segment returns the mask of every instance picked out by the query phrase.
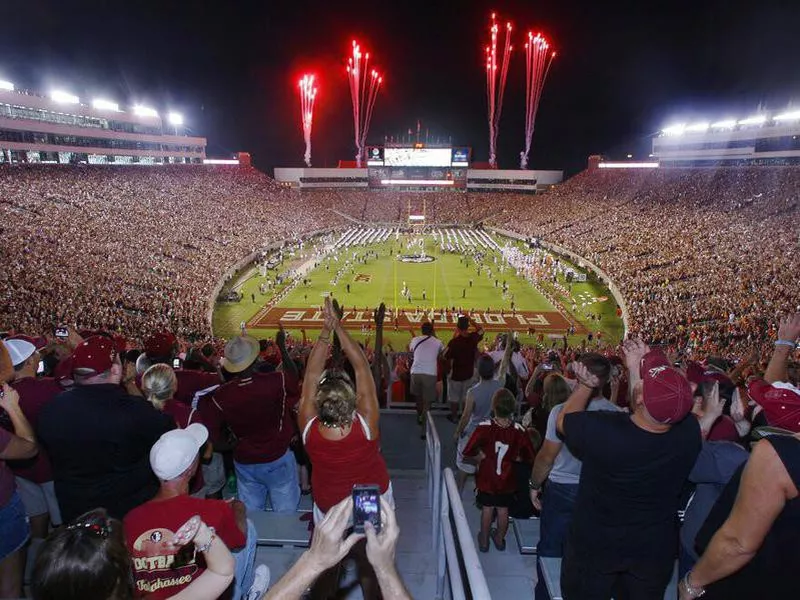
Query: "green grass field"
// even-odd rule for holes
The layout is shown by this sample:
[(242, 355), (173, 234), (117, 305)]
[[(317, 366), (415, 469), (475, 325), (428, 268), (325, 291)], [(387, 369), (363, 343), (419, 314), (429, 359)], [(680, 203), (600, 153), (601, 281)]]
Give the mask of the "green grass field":
[[(498, 252), (488, 252), (480, 266), (470, 257), (441, 252), (432, 238), (426, 235), (426, 253), (436, 258), (432, 263), (408, 263), (397, 260), (397, 253), (407, 253), (403, 235), (397, 242), (392, 235), (385, 243), (348, 248), (324, 259), (321, 265), (307, 274), (308, 286), (297, 285), (275, 306), (291, 308), (310, 308), (320, 306), (326, 294), (331, 293), (346, 308), (372, 308), (384, 301), (388, 306), (407, 310), (422, 309), (461, 308), (465, 310), (511, 310), (512, 296), (517, 311), (556, 311), (550, 302), (536, 289), (507, 266), (500, 272), (501, 259)], [(229, 337), (238, 334), (240, 323), (251, 319), (280, 289), (261, 294), (258, 286), (265, 281), (255, 269), (249, 269), (231, 282), (231, 286), (245, 294), (241, 303), (217, 303), (213, 317), (214, 334), (220, 337)], [(586, 294), (594, 298), (607, 297), (608, 301), (592, 303), (578, 310), (575, 319), (593, 332), (601, 331), (605, 340), (619, 340), (624, 327), (616, 314), (616, 304), (607, 288), (590, 280), (584, 283), (572, 283), (573, 298)], [(385, 337), (397, 348), (402, 347), (410, 337), (407, 330), (395, 332), (387, 326)], [(370, 255), (365, 265), (358, 259), (345, 269), (336, 283), (331, 283), (354, 251), (362, 258), (368, 251), (377, 252), (378, 256)], [(295, 268), (304, 261), (298, 257), (286, 259), (277, 272)], [(257, 328), (248, 330), (254, 336), (262, 338), (274, 335), (274, 328)], [(412, 294), (411, 302), (401, 295), (404, 282)], [(562, 305), (570, 312), (572, 299), (562, 298)], [(533, 339), (520, 332), (522, 342), (533, 343)], [(504, 279), (510, 288), (505, 296), (501, 290)], [(573, 336), (570, 343), (579, 343), (586, 336)], [(494, 235), (499, 244), (503, 245), (508, 240)], [(354, 330), (353, 336), (363, 339), (365, 335)], [(299, 336), (301, 331), (289, 329), (290, 334)], [(601, 316), (601, 320), (593, 320), (585, 315)], [(554, 292), (552, 286), (543, 281), (543, 286)], [(276, 272), (271, 271), (266, 275), (273, 278)]]

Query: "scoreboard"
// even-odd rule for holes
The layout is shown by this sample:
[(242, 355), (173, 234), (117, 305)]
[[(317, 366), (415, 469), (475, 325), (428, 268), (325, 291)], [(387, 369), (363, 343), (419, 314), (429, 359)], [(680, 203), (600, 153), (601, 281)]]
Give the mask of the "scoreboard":
[(419, 144), (401, 147), (368, 147), (367, 152), (368, 182), (371, 188), (441, 189), (448, 188), (465, 189), (469, 163), (470, 148), (429, 147)]

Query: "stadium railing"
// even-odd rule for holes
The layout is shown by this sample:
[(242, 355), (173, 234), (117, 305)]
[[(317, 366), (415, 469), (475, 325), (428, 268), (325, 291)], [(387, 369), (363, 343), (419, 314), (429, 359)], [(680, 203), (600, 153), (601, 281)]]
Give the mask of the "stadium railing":
[(441, 468), (441, 445), (439, 436), (431, 413), (427, 411), (426, 426), (426, 457), (425, 466), (428, 495), (428, 503), (431, 508), (432, 518), (432, 537), (434, 548), (437, 544), (439, 531), (440, 501), (442, 479)]
[[(464, 600), (469, 597), (475, 600), (492, 600), (470, 528), (466, 518), (462, 501), (453, 472), (449, 467), (442, 472), (444, 483), (441, 494), (440, 525), (437, 548), (437, 582), (436, 599), (451, 597), (455, 600)], [(466, 581), (469, 587), (469, 594), (465, 596), (463, 573), (466, 573)], [(450, 595), (445, 595), (449, 586)]]

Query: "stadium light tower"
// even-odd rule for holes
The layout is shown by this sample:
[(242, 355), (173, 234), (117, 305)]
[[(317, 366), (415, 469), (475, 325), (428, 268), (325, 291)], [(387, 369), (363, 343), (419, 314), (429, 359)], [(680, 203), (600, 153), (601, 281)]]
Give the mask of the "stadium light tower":
[(174, 128), (174, 132), (177, 137), (178, 134), (178, 127), (184, 125), (184, 120), (182, 114), (175, 112), (169, 112), (167, 116), (168, 121)]
[(94, 99), (92, 102), (92, 108), (99, 110), (106, 110), (110, 111), (119, 112), (119, 106), (117, 103), (103, 99)]
[(15, 87), (13, 83), (8, 81), (2, 80), (0, 80), (0, 90), (10, 91), (14, 91)]
[(158, 112), (153, 108), (141, 105), (134, 105), (133, 110), (134, 114), (138, 116), (149, 117), (159, 117)]
[(49, 94), (52, 100), (58, 103), (67, 104), (78, 104), (80, 99), (76, 96), (67, 92), (59, 90), (54, 90)]

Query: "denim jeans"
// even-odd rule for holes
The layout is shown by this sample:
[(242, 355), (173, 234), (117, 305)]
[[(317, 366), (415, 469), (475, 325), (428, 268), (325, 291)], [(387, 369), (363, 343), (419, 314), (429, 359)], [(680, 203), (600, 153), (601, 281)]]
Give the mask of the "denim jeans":
[(235, 560), (235, 574), (232, 600), (240, 600), (245, 597), (253, 583), (254, 579), (254, 571), (256, 555), (257, 532), (252, 521), (247, 519), (247, 528), (246, 543), (244, 547), (237, 551), (232, 552)]
[(234, 463), (236, 473), (239, 499), (243, 502), (249, 511), (264, 511), (268, 494), (274, 511), (288, 513), (296, 511), (300, 500), (300, 489), (296, 463), (292, 450), (288, 450), (282, 457), (272, 462), (248, 464)]
[(30, 535), (30, 529), (24, 506), (18, 493), (15, 490), (10, 499), (5, 505), (0, 507), (0, 560), (4, 559), (22, 548), (27, 541)]
[[(537, 547), (537, 556), (552, 557), (563, 557), (564, 546), (571, 522), (579, 486), (575, 484), (562, 484), (547, 480), (542, 499), (542, 509), (540, 517), (540, 537)], [(535, 600), (548, 600), (549, 596), (542, 571), (537, 560), (537, 573), (538, 579), (535, 591)]]

